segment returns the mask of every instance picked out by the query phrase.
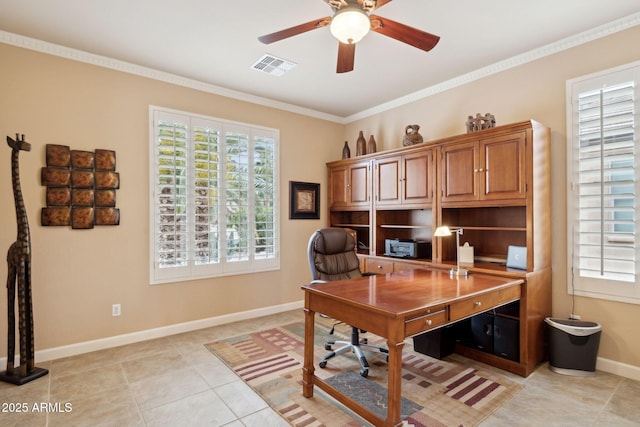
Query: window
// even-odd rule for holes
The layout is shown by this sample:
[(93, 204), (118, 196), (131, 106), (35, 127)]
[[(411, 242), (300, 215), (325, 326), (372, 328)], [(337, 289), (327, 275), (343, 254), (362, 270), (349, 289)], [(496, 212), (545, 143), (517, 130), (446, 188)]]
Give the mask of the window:
[(637, 210), (640, 194), (639, 134), (637, 128), (639, 122), (640, 100), (638, 88), (640, 81), (640, 63), (635, 63), (624, 67), (569, 81), (567, 85), (568, 125), (568, 144), (567, 169), (570, 182), (568, 204), (568, 232), (569, 292), (578, 295), (629, 302), (640, 303), (640, 285), (637, 278), (640, 273), (640, 243), (636, 232), (640, 230)]
[(279, 269), (279, 203), (278, 144), (279, 134), (277, 130), (236, 123), (151, 106), (150, 111), (150, 176), (150, 228), (151, 284)]

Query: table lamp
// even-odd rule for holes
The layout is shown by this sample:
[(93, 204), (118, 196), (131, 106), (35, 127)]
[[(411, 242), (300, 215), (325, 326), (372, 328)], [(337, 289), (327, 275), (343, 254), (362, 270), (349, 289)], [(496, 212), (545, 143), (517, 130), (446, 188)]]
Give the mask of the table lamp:
[(460, 267), (460, 261), (459, 253), (460, 247), (459, 236), (463, 234), (463, 228), (456, 228), (450, 229), (448, 226), (444, 225), (437, 228), (434, 233), (434, 236), (440, 237), (444, 237), (451, 236), (453, 231), (456, 235), (456, 264), (457, 266), (454, 270), (453, 267), (450, 271), (450, 276), (468, 276), (468, 270), (462, 269)]

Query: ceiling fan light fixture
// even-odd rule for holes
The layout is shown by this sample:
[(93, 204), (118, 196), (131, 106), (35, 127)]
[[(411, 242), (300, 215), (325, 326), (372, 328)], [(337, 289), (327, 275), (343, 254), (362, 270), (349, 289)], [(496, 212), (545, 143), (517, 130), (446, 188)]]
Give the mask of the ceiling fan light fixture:
[(358, 42), (369, 32), (371, 24), (368, 15), (361, 7), (357, 5), (351, 5), (336, 12), (331, 21), (330, 28), (331, 34), (341, 42), (347, 44), (354, 44)]

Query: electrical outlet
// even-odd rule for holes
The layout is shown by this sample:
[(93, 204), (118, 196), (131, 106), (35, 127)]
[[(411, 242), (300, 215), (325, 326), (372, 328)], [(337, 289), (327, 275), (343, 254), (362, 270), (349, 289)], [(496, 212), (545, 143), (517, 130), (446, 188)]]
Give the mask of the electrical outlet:
[(121, 305), (119, 304), (113, 304), (112, 307), (112, 316), (115, 317), (120, 316), (121, 314)]

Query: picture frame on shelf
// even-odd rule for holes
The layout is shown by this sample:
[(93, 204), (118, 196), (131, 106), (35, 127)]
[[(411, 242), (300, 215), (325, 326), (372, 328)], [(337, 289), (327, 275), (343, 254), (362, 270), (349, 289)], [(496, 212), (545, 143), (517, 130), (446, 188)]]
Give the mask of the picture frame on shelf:
[(290, 181), (290, 208), (289, 219), (320, 219), (320, 183), (313, 183)]

